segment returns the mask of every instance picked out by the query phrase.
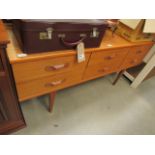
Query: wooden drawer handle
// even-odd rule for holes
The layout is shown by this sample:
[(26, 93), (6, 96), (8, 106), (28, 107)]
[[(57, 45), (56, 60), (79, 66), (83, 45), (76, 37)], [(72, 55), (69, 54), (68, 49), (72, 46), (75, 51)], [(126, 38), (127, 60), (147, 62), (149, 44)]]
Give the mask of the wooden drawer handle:
[(50, 71), (63, 69), (67, 67), (68, 67), (69, 64), (67, 62), (66, 64), (62, 64), (50, 66), (46, 66), (45, 69), (46, 71)]
[(116, 55), (113, 55), (105, 57), (106, 60), (110, 60), (116, 57)]
[(109, 69), (109, 67), (105, 67), (105, 68), (98, 70), (98, 72), (103, 72), (101, 73), (108, 71)]
[(141, 54), (143, 52), (140, 50), (135, 53), (137, 54)]
[(136, 59), (133, 60), (129, 63), (134, 64), (138, 62), (138, 60)]
[(62, 80), (60, 80), (49, 83), (46, 83), (45, 86), (48, 87), (56, 86), (61, 84), (66, 80), (64, 79)]

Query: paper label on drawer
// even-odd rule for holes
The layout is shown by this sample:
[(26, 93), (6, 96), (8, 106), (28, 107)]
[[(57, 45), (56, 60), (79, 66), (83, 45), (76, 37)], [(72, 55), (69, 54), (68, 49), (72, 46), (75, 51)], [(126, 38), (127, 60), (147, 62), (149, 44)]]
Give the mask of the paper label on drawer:
[(82, 42), (78, 44), (76, 49), (77, 51), (77, 57), (78, 63), (85, 61), (85, 54), (84, 43)]

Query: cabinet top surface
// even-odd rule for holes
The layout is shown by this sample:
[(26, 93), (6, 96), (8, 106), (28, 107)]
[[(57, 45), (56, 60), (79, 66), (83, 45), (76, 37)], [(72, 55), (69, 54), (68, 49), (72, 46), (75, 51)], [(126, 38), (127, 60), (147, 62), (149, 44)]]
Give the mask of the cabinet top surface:
[[(9, 45), (8, 43), (7, 51), (10, 62), (11, 63), (15, 63), (28, 61), (32, 61), (38, 59), (50, 58), (51, 57), (64, 56), (76, 54), (76, 51), (74, 50), (69, 50), (46, 52), (34, 54), (28, 54), (26, 57), (20, 58), (17, 57), (17, 54), (19, 54), (23, 53), (18, 44), (12, 31), (12, 27), (10, 26), (6, 26), (7, 32), (8, 30), (9, 38), (11, 43)], [(94, 48), (88, 48), (84, 51), (87, 53), (95, 51), (103, 51), (113, 49), (129, 47), (141, 45), (148, 45), (152, 44), (153, 46), (153, 42), (140, 42), (132, 43), (115, 34), (113, 36), (111, 31), (107, 30), (105, 34), (101, 43), (100, 47)]]

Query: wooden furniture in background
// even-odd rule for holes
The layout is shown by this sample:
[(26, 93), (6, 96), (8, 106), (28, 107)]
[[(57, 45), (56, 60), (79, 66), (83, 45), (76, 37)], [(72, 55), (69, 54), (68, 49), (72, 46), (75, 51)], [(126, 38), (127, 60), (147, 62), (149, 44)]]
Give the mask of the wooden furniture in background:
[[(75, 50), (47, 52), (46, 53), (30, 54), (22, 58), (19, 58), (18, 55), (23, 53), (20, 48), (12, 31), (12, 27), (8, 27), (8, 31), (10, 38), (11, 44), (8, 45), (7, 53), (11, 64), (14, 75), (17, 90), (19, 99), (20, 102), (45, 94), (49, 94), (56, 91), (94, 79), (116, 72), (120, 73), (121, 76), (122, 70), (126, 70), (126, 69), (139, 64), (152, 46), (154, 44), (151, 42), (144, 42), (132, 43), (127, 41), (115, 34), (110, 31), (106, 31), (105, 35), (99, 48), (90, 48), (85, 50), (86, 58), (86, 62), (78, 63), (77, 60), (76, 52)], [(51, 106), (49, 107), (53, 107), (53, 95), (51, 95)], [(115, 84), (119, 78), (114, 82)]]
[(16, 91), (15, 85), (11, 70), (10, 66), (6, 52), (7, 45), (9, 42), (9, 38), (8, 40), (7, 34), (1, 22), (0, 23), (0, 134), (6, 134), (14, 131), (25, 126), (25, 122), (22, 114), (17, 96)]

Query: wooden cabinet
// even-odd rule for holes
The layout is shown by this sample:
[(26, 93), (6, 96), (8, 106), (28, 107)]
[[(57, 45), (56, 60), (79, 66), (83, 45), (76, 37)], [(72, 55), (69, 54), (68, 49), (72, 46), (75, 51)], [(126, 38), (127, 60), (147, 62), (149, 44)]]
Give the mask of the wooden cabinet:
[(54, 51), (50, 52), (46, 52), (35, 54), (29, 54), (25, 57), (19, 59), (16, 54), (23, 53), (20, 48), (12, 32), (12, 28), (9, 26), (8, 31), (10, 35), (11, 44), (8, 48), (8, 54), (10, 62), (11, 63), (15, 79), (19, 100), (22, 101), (45, 94), (59, 90), (71, 86), (79, 84), (88, 80), (94, 79), (105, 75), (120, 71), (133, 66), (141, 62), (143, 58), (153, 44), (152, 42), (147, 42), (131, 43), (115, 34), (112, 35), (111, 31), (106, 31), (105, 35), (101, 43), (100, 47), (95, 48), (91, 48), (85, 49), (86, 61), (81, 63), (77, 63), (77, 54), (75, 50)]
[(0, 71), (0, 134), (2, 134), (9, 133), (25, 126), (25, 124), (19, 104), (15, 88), (10, 70), (9, 69), (9, 65), (7, 62), (7, 58), (5, 54), (7, 53), (1, 49), (0, 48), (0, 53), (1, 61), (3, 58), (3, 66), (4, 66), (3, 70)]
[[(6, 45), (8, 42), (8, 40), (6, 36), (5, 35), (1, 35), (0, 38), (0, 134), (6, 134), (17, 130), (18, 129), (22, 128), (25, 126), (25, 122), (20, 108), (17, 96), (14, 82), (10, 68), (10, 64), (8, 63), (8, 59), (6, 53)], [(2, 28), (3, 27), (0, 27), (0, 32)]]
[[(0, 134), (8, 133), (23, 127), (25, 126), (25, 124), (22, 113), (20, 108), (19, 101), (22, 101), (45, 94), (53, 92), (74, 85), (102, 76), (115, 72), (119, 72), (120, 71), (139, 64), (152, 46), (153, 42), (131, 43), (116, 35), (111, 35), (111, 32), (107, 31), (99, 48), (85, 49), (86, 61), (79, 63), (77, 61), (76, 54), (75, 50), (43, 53), (28, 55), (23, 58), (18, 58), (16, 54), (22, 53), (14, 36), (11, 29), (9, 31), (11, 43), (7, 49), (7, 55), (6, 52), (6, 46), (8, 42), (7, 34), (3, 27), (1, 20), (0, 22), (0, 86)], [(12, 73), (11, 66), (13, 70), (13, 75)], [(13, 82), (15, 77), (15, 83)], [(18, 91), (18, 97), (16, 96)]]

